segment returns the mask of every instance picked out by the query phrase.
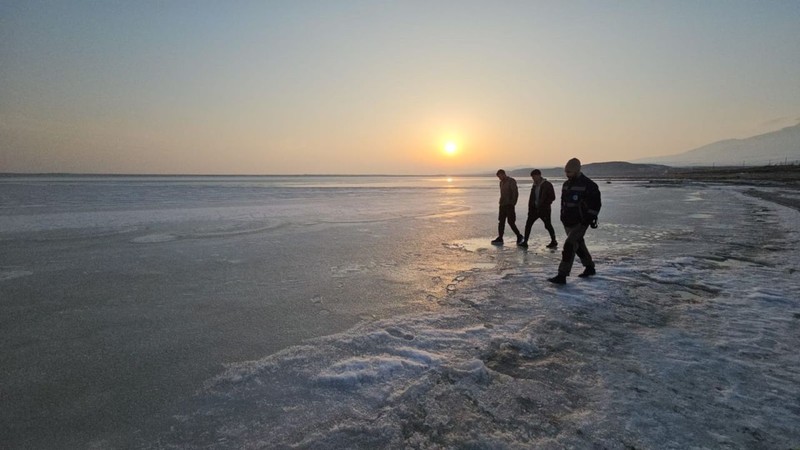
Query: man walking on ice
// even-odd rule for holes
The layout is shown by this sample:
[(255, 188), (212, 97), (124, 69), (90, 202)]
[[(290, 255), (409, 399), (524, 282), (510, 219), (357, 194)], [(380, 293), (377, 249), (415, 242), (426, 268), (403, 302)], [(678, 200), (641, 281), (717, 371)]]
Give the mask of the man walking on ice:
[(518, 190), (516, 181), (514, 178), (507, 176), (505, 170), (499, 169), (496, 174), (500, 181), (500, 190), (501, 194), (499, 202), (498, 231), (498, 237), (490, 243), (497, 245), (503, 245), (503, 239), (506, 220), (510, 227), (517, 237), (516, 242), (521, 243), (523, 239), (523, 235), (519, 231), (515, 223), (516, 217), (515, 208), (518, 198)]
[(547, 280), (553, 283), (558, 284), (566, 284), (566, 277), (570, 274), (575, 256), (577, 255), (585, 269), (578, 277), (587, 277), (595, 275), (595, 265), (583, 239), (588, 227), (597, 228), (597, 219), (601, 206), (601, 196), (597, 184), (581, 173), (581, 163), (576, 157), (568, 161), (565, 167), (565, 174), (567, 178), (562, 187), (560, 218), (565, 228), (567, 237), (563, 245), (562, 260), (559, 266), (557, 275)]
[(528, 204), (528, 216), (526, 221), (523, 241), (517, 245), (527, 248), (532, 226), (537, 219), (541, 219), (550, 236), (551, 242), (545, 247), (553, 249), (557, 248), (558, 244), (556, 240), (554, 228), (551, 223), (551, 204), (556, 198), (553, 186), (548, 180), (543, 178), (539, 169), (534, 169), (531, 173), (533, 184)]

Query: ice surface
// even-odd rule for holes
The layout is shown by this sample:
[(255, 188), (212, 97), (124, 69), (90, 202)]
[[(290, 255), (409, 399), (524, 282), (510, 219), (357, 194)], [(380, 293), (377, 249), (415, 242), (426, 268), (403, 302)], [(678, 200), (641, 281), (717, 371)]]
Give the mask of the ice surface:
[[(544, 280), (554, 273), (561, 255), (543, 247), (550, 240), (537, 222), (529, 249), (491, 246), (496, 220), (496, 180), (437, 184), (424, 180), (348, 180), (339, 186), (332, 180), (236, 181), (236, 186), (202, 179), (191, 183), (119, 186), (111, 181), (101, 195), (75, 181), (70, 189), (95, 195), (94, 208), (76, 201), (71, 210), (36, 198), (0, 213), (4, 260), (0, 265), (4, 341), (2, 385), (7, 404), (2, 417), (11, 433), (8, 447), (60, 442), (73, 447), (230, 448), (794, 448), (800, 445), (800, 320), (797, 210), (767, 201), (744, 188), (698, 184), (663, 186), (634, 183), (602, 184), (604, 203), (599, 229), (588, 231), (587, 242), (597, 264), (598, 276), (554, 286)], [(197, 190), (192, 204), (171, 203), (169, 192), (184, 194), (188, 184)], [(124, 195), (133, 189), (143, 199), (137, 203)], [(75, 219), (52, 221), (55, 213)], [(33, 406), (47, 412), (39, 416), (30, 412)]]
[[(608, 224), (587, 237), (598, 263), (598, 276), (556, 288), (543, 281), (556, 267), (558, 254), (485, 246), (486, 239), (453, 241), (444, 247), (455, 252), (470, 252), (495, 264), (495, 269), (471, 273), (474, 282), (468, 289), (450, 289), (439, 310), (366, 323), (344, 333), (317, 339), (258, 361), (230, 365), (175, 419), (176, 427), (161, 444), (283, 447), (328, 448), (794, 448), (800, 443), (800, 358), (795, 350), (800, 338), (797, 262), (797, 211), (748, 198), (729, 188), (709, 187), (703, 191), (655, 190), (653, 195), (688, 200), (681, 216), (691, 218), (699, 204), (707, 222), (662, 221), (670, 212), (649, 208), (647, 202), (615, 206), (649, 218), (647, 226), (616, 222), (614, 214), (603, 215)], [(604, 197), (613, 205), (613, 191)]]

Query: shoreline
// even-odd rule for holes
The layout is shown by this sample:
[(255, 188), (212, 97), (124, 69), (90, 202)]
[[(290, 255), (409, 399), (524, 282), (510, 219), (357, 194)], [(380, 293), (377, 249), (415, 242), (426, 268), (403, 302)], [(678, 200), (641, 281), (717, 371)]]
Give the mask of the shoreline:
[(671, 183), (696, 182), (711, 182), (740, 185), (747, 185), (770, 186), (800, 188), (800, 166), (792, 165), (780, 166), (734, 167), (706, 168), (675, 168), (663, 173), (654, 173), (648, 174), (595, 176), (599, 180), (614, 180), (662, 182)]
[[(755, 172), (736, 172), (728, 169), (715, 171), (711, 174), (704, 172), (697, 172), (687, 173), (682, 176), (667, 175), (648, 177), (598, 177), (594, 179), (598, 182), (605, 182), (609, 184), (620, 181), (645, 183), (644, 187), (669, 186), (680, 186), (709, 184), (733, 186), (749, 189), (741, 191), (745, 195), (756, 198), (800, 211), (800, 167), (798, 170), (783, 174), (783, 176), (767, 178), (768, 172), (761, 171)], [(761, 189), (768, 188), (769, 193)]]

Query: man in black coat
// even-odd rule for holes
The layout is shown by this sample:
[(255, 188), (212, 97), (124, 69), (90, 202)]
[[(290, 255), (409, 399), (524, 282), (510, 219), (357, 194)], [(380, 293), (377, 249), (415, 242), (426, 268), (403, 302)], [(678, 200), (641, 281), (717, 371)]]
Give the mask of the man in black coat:
[(581, 163), (576, 157), (567, 162), (565, 169), (565, 174), (567, 178), (562, 187), (561, 205), (561, 220), (566, 230), (567, 236), (563, 246), (562, 259), (556, 276), (547, 280), (557, 284), (564, 284), (571, 271), (575, 255), (577, 255), (585, 268), (579, 277), (588, 277), (596, 274), (595, 265), (583, 239), (588, 227), (596, 228), (598, 215), (601, 207), (601, 196), (597, 184), (581, 173)]
[(495, 172), (501, 183), (499, 183), (501, 194), (499, 201), (498, 230), (498, 237), (490, 242), (495, 245), (502, 245), (506, 220), (516, 236), (516, 242), (519, 243), (523, 240), (523, 236), (519, 231), (515, 223), (516, 219), (515, 208), (518, 198), (518, 187), (515, 179), (507, 175), (503, 168)]
[(555, 237), (555, 232), (551, 222), (551, 204), (556, 199), (553, 185), (547, 179), (543, 178), (539, 169), (534, 169), (531, 173), (533, 184), (530, 195), (528, 205), (528, 214), (525, 228), (523, 241), (517, 245), (527, 248), (532, 226), (537, 219), (541, 219), (551, 238), (551, 242), (547, 246), (547, 248), (556, 248), (558, 244)]

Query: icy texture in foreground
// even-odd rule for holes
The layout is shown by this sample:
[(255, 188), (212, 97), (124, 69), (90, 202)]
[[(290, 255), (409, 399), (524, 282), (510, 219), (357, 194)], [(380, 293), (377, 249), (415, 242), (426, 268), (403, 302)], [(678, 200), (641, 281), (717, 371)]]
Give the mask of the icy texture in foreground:
[[(175, 420), (171, 431), (149, 445), (156, 447), (438, 448), (553, 448), (598, 446), (602, 448), (794, 448), (800, 445), (800, 318), (798, 260), (798, 212), (729, 190), (712, 188), (694, 191), (676, 190), (684, 200), (665, 209), (643, 202), (639, 221), (618, 217), (586, 238), (598, 264), (598, 276), (585, 281), (572, 276), (567, 287), (554, 287), (543, 280), (552, 274), (560, 254), (524, 252), (510, 246), (497, 250), (474, 240), (444, 243), (453, 253), (469, 252), (495, 268), (463, 274), (439, 301), (437, 310), (362, 324), (346, 333), (313, 340), (259, 360), (233, 365), (206, 386)], [(652, 218), (672, 214), (672, 222)]]

